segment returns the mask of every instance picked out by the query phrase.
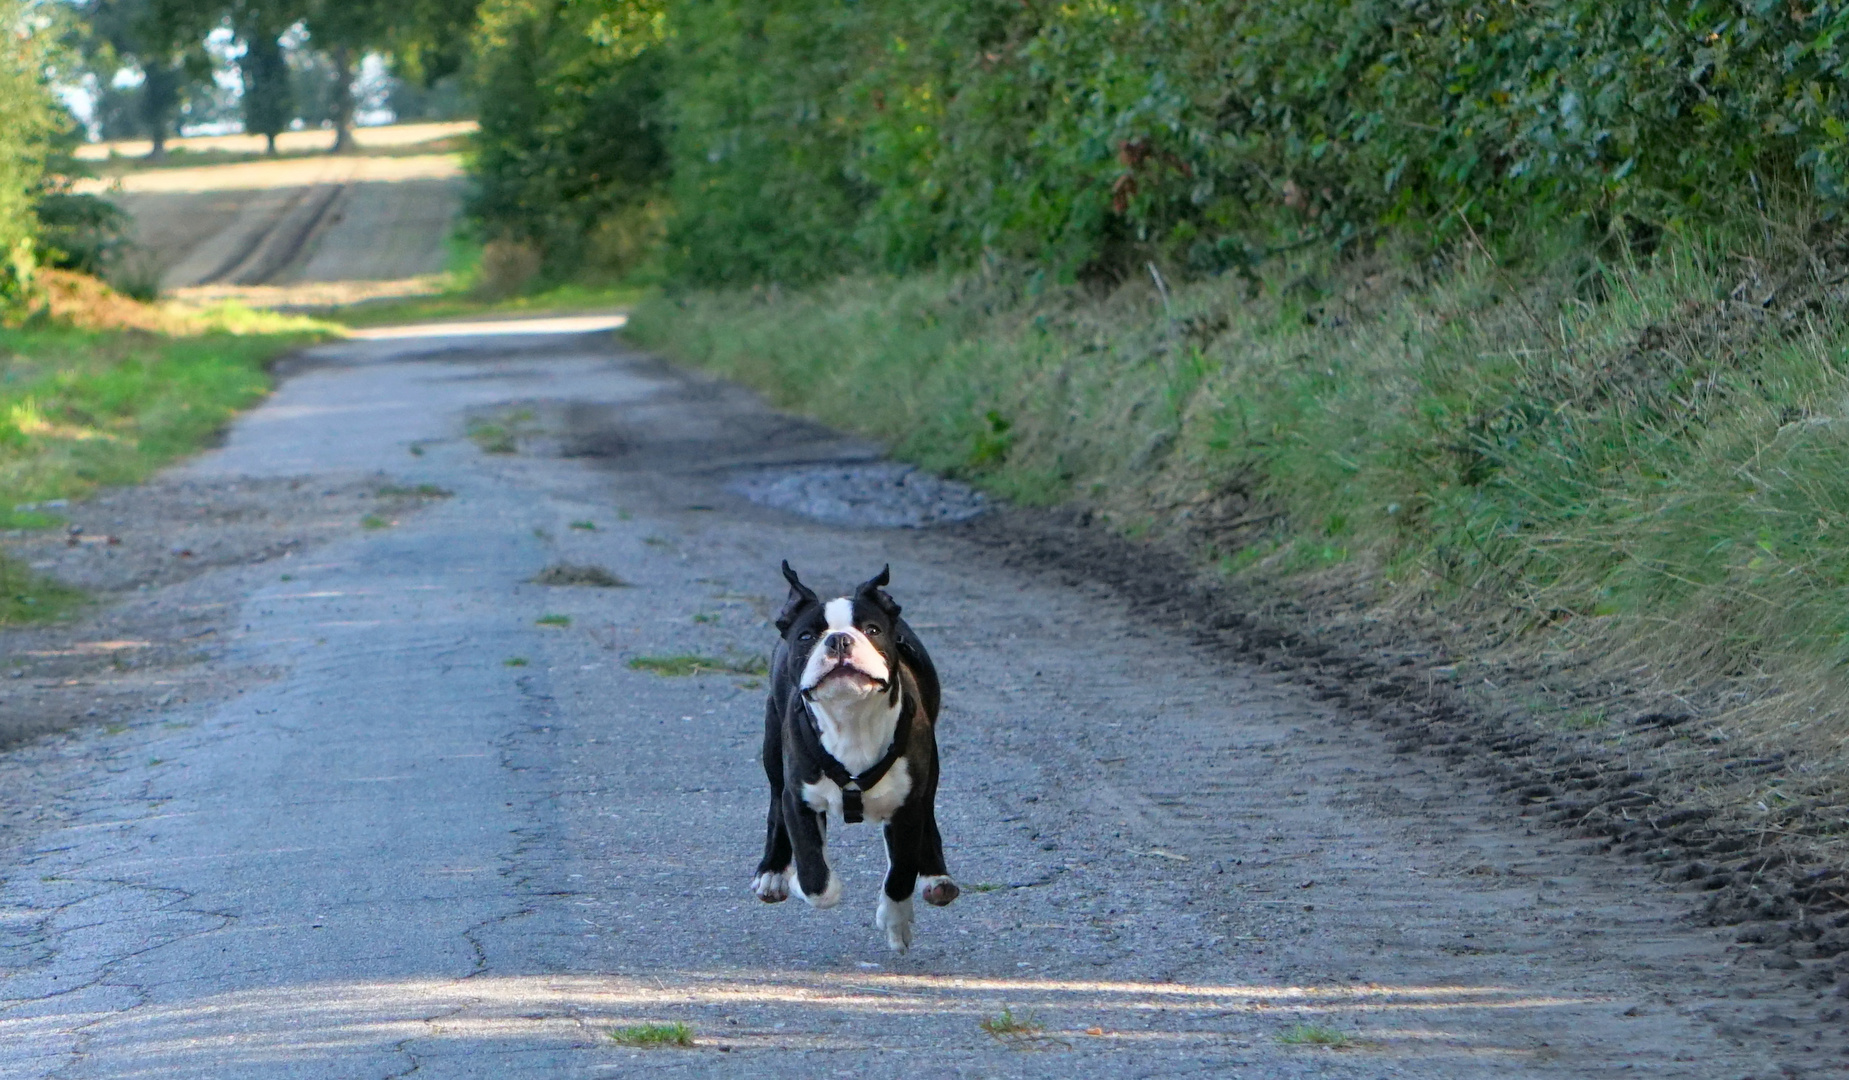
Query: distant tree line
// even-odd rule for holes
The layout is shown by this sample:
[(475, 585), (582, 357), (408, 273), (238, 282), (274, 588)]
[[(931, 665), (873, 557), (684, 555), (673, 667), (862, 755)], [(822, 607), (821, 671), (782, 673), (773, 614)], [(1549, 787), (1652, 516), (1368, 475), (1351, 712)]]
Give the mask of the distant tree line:
[[(139, 136), (150, 139), (158, 157), (184, 117), (200, 120), (236, 119), (245, 131), (267, 136), (273, 153), (275, 136), (297, 121), (329, 124), (336, 130), (336, 153), (349, 147), (356, 104), (354, 86), (362, 59), (371, 52), (389, 58), (394, 74), (407, 84), (425, 88), (461, 71), (474, 12), (473, 0), (72, 0), (68, 38), (86, 69), (103, 137)], [(212, 77), (227, 58), (235, 72), (240, 92), (227, 96)], [(400, 106), (418, 95), (401, 95)]]

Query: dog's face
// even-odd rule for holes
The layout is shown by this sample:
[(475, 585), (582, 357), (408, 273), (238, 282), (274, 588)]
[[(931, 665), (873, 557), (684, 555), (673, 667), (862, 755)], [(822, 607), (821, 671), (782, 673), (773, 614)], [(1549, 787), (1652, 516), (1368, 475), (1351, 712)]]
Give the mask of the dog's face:
[(858, 587), (852, 596), (823, 601), (802, 583), (785, 562), (784, 573), (792, 592), (777, 623), (786, 643), (790, 668), (805, 698), (839, 700), (896, 692), (896, 657), (895, 634), (900, 608), (882, 589), (890, 580), (889, 568)]

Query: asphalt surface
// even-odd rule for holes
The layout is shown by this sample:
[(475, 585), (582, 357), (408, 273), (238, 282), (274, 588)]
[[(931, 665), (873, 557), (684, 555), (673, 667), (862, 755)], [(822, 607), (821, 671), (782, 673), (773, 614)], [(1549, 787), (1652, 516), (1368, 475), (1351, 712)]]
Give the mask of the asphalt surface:
[[(823, 520), (745, 497), (827, 466), (854, 477), (877, 450), (767, 409), (743, 391), (675, 373), (595, 332), (378, 337), (321, 349), (219, 447), (184, 468), (189, 483), (263, 483), (281, 499), (370, 479), (441, 486), (453, 496), (317, 547), (241, 597), (222, 653), (223, 693), (112, 729), (48, 738), (6, 754), (0, 770), (32, 768), (57, 819), (0, 860), (0, 1075), (27, 1077), (470, 1077), (652, 1075), (1450, 1077), (1779, 1076), (1760, 1043), (1713, 1017), (1740, 984), (1719, 941), (1686, 925), (1682, 907), (1643, 874), (1528, 829), (1498, 800), (1261, 674), (1205, 653), (1097, 589), (1009, 567), (954, 531), (843, 525), (837, 496)], [(747, 890), (762, 830), (761, 680), (747, 673), (655, 674), (630, 662), (692, 654), (747, 669), (770, 649), (785, 557), (813, 583), (846, 586), (891, 563), (895, 593), (945, 679), (940, 816), (959, 902), (920, 911), (914, 950), (895, 957), (871, 925), (883, 855), (867, 827), (834, 826), (830, 851), (848, 891), (836, 910), (759, 904)], [(557, 562), (606, 567), (624, 588), (554, 587), (530, 579)], [(685, 1022), (691, 1048), (625, 1047), (615, 1029)], [(510, 436), (515, 453), (487, 453), (484, 423)], [(1772, 993), (1751, 1003), (1772, 1023), (1781, 1004)]]

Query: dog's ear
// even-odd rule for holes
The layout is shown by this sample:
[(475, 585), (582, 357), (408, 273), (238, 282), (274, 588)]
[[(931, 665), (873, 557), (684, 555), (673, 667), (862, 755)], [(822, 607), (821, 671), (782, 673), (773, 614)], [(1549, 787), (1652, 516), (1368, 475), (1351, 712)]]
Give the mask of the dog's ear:
[(798, 576), (787, 561), (782, 562), (782, 573), (790, 585), (791, 591), (782, 610), (774, 621), (779, 633), (786, 633), (797, 617), (807, 605), (820, 604), (816, 593), (800, 582)]
[(890, 568), (887, 564), (879, 574), (860, 585), (855, 592), (857, 596), (865, 598), (879, 607), (890, 618), (897, 619), (901, 611), (900, 605), (883, 589), (890, 581)]

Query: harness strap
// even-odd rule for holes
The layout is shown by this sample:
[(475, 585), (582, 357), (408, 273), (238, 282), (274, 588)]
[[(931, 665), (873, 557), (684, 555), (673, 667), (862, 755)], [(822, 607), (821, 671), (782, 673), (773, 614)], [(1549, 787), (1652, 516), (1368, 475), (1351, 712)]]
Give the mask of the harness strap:
[(806, 699), (804, 707), (813, 741), (812, 750), (817, 754), (822, 773), (840, 788), (842, 795), (843, 818), (846, 823), (858, 823), (864, 820), (863, 794), (876, 785), (905, 753), (911, 725), (911, 708), (902, 708), (890, 745), (884, 756), (858, 775), (853, 774), (821, 744), (819, 727)]

